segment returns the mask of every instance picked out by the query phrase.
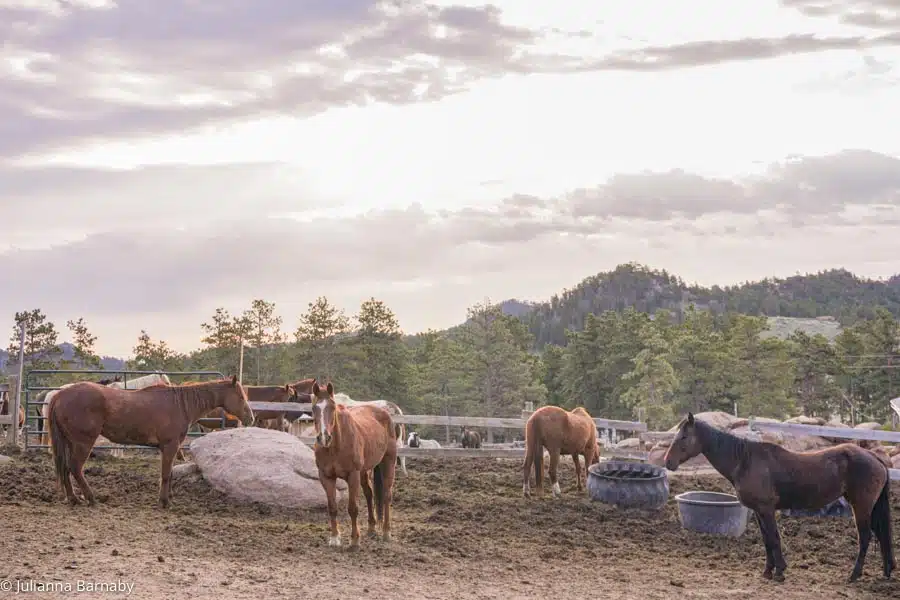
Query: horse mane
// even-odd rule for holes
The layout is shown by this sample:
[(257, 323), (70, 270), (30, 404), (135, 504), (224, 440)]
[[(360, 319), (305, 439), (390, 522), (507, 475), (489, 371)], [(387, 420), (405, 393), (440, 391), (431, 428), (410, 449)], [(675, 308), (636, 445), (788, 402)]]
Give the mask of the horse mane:
[[(720, 455), (729, 457), (739, 461), (748, 454), (754, 442), (737, 436), (695, 418), (693, 426), (709, 455)], [(680, 428), (684, 426), (684, 419)]]
[(581, 406), (578, 406), (571, 410), (571, 414), (583, 414), (589, 417), (590, 417), (590, 415), (585, 408)]

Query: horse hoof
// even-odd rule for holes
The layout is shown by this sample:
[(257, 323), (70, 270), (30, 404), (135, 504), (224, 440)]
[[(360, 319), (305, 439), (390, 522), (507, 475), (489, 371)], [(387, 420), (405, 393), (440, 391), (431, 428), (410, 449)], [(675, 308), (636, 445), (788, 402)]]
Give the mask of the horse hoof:
[(785, 581), (785, 577), (783, 573), (775, 573), (773, 576), (773, 580), (777, 582), (783, 582)]
[(334, 536), (329, 538), (328, 543), (329, 546), (340, 547), (341, 545), (341, 540), (339, 536)]
[(383, 541), (388, 543), (392, 541), (392, 537), (391, 533), (384, 533), (383, 536)]
[(846, 582), (850, 583), (854, 583), (860, 579), (861, 575), (861, 573), (852, 573)]
[(374, 529), (370, 529), (367, 533), (367, 537), (372, 538), (374, 538), (373, 539), (378, 537), (378, 532)]
[(351, 540), (351, 541), (348, 547), (348, 551), (354, 552), (359, 550), (360, 548), (359, 539), (354, 539), (356, 540)]

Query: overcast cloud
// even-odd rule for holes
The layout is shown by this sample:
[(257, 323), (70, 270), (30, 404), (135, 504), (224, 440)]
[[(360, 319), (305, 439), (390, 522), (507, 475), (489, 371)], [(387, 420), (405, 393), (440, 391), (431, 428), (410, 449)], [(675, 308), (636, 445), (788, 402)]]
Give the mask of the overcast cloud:
[[(219, 305), (237, 311), (259, 296), (276, 302), (290, 332), (309, 301), (324, 294), (352, 313), (360, 301), (374, 294), (390, 303), (408, 331), (459, 323), (473, 297), (544, 299), (597, 270), (636, 260), (706, 283), (731, 283), (752, 277), (839, 266), (881, 273), (894, 272), (900, 228), (900, 159), (864, 149), (773, 164), (763, 176), (738, 181), (679, 170), (619, 173), (603, 183), (549, 198), (520, 192), (481, 206), (427, 211), (419, 205), (352, 216), (294, 220), (286, 212), (336, 210), (301, 166), (276, 162), (235, 163), (210, 166), (169, 164), (122, 171), (36, 165), (42, 154), (59, 149), (77, 150), (89, 142), (153, 137), (273, 116), (307, 117), (335, 108), (379, 102), (400, 105), (437, 100), (508, 75), (613, 72), (649, 73), (836, 50), (862, 53), (900, 44), (896, 1), (783, 0), (782, 4), (809, 17), (811, 27), (825, 19), (854, 27), (841, 34), (800, 32), (783, 36), (706, 39), (623, 48), (592, 56), (547, 49), (545, 37), (588, 39), (590, 32), (513, 26), (496, 7), (431, 6), (420, 2), (357, 0), (108, 1), (0, 0), (0, 222), (6, 227), (0, 243), (0, 332), (15, 311), (40, 306), (58, 325), (83, 315), (99, 335), (102, 352), (125, 355), (141, 327), (186, 351), (198, 345), (200, 323)], [(883, 75), (891, 66), (876, 61), (869, 67)], [(559, 108), (547, 100), (547, 113)]]
[[(112, 187), (83, 173), (60, 172), (77, 186), (81, 214), (94, 215), (94, 233), (81, 240), (49, 248), (6, 252), (0, 265), (0, 281), (15, 282), (16, 294), (0, 296), (0, 314), (12, 314), (26, 297), (61, 321), (78, 316), (130, 321), (135, 332), (156, 315), (170, 315), (167, 336), (176, 342), (196, 339), (198, 322), (218, 305), (241, 305), (258, 296), (281, 302), (290, 330), (306, 303), (321, 293), (345, 302), (379, 292), (406, 307), (407, 327), (416, 328), (432, 324), (435, 310), (445, 320), (464, 314), (463, 289), (540, 298), (584, 278), (584, 255), (597, 256), (590, 264), (613, 266), (612, 260), (644, 260), (682, 274), (727, 283), (763, 265), (863, 265), (895, 255), (900, 226), (900, 159), (866, 151), (849, 151), (834, 156), (803, 158), (772, 166), (765, 176), (743, 181), (714, 180), (683, 172), (623, 174), (594, 189), (578, 190), (558, 198), (512, 197), (493, 206), (428, 213), (417, 205), (405, 210), (385, 210), (349, 218), (319, 219), (309, 222), (267, 217), (254, 210), (177, 231), (125, 204), (102, 219), (93, 209), (127, 193), (128, 177), (137, 191), (152, 174), (141, 172), (114, 177)], [(71, 216), (48, 214), (48, 207), (58, 206), (46, 178), (30, 191), (22, 179), (20, 192), (43, 200), (17, 206), (17, 222), (32, 228), (54, 222), (62, 226)], [(427, 312), (413, 306), (422, 299), (403, 291), (428, 284), (437, 296)], [(686, 257), (715, 253), (715, 264), (690, 263)], [(122, 220), (135, 220), (131, 231), (119, 231)], [(185, 320), (183, 331), (173, 330), (173, 321)]]
[[(829, 36), (805, 33), (776, 38), (713, 39), (616, 51), (604, 56), (574, 56), (539, 50), (546, 36), (584, 38), (584, 32), (536, 31), (506, 24), (497, 7), (433, 7), (420, 2), (360, 0), (264, 0), (205, 3), (183, 0), (130, 0), (126, 2), (58, 2), (54, 0), (1, 0), (0, 5), (0, 76), (0, 156), (17, 156), (94, 139), (176, 132), (209, 124), (234, 122), (251, 116), (316, 114), (329, 108), (377, 101), (401, 104), (436, 99), (465, 90), (472, 82), (511, 73), (545, 73), (579, 71), (658, 71), (834, 50), (857, 50), (900, 45), (900, 33), (888, 25), (897, 18), (867, 16), (874, 31), (857, 35)], [(830, 14), (858, 21), (863, 13), (851, 11), (853, 3), (830, 2)], [(821, 3), (786, 0), (786, 4), (818, 17)], [(837, 9), (846, 3), (846, 14)], [(878, 3), (865, 2), (863, 9)]]

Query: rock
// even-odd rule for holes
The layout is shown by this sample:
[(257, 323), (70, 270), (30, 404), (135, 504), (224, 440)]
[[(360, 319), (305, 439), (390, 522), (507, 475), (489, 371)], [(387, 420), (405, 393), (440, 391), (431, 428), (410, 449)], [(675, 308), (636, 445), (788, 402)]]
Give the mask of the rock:
[(189, 462), (173, 466), (171, 476), (174, 481), (178, 481), (182, 480), (189, 481), (198, 481), (202, 479), (202, 474), (196, 463)]
[(819, 417), (809, 417), (804, 415), (800, 415), (786, 420), (785, 423), (790, 423), (806, 425), (824, 426), (828, 422), (824, 419)]
[(879, 422), (865, 422), (858, 424), (853, 428), (857, 429), (874, 430), (880, 430), (882, 426)]
[(638, 438), (627, 438), (615, 444), (615, 447), (621, 449), (641, 449), (641, 440)]
[[(738, 421), (737, 418), (727, 413), (720, 411), (708, 411), (694, 414), (694, 418), (702, 421), (723, 430), (729, 430), (734, 422)], [(668, 432), (673, 433), (678, 431), (678, 424), (668, 430)]]
[(12, 461), (13, 460), (9, 457), (4, 455), (0, 455), (0, 465), (8, 463)]
[[(307, 507), (324, 508), (328, 504), (319, 478), (313, 450), (294, 436), (281, 431), (252, 427), (242, 427), (216, 431), (195, 439), (190, 446), (192, 456), (204, 479), (217, 490), (239, 501), (255, 502), (289, 508), (302, 508)], [(346, 497), (347, 483), (339, 479), (337, 483), (339, 501)]]
[(890, 468), (892, 467), (892, 459), (888, 454), (884, 446), (877, 442), (874, 442), (878, 445), (873, 448), (871, 447), (868, 449), (873, 452), (879, 459), (885, 465)]

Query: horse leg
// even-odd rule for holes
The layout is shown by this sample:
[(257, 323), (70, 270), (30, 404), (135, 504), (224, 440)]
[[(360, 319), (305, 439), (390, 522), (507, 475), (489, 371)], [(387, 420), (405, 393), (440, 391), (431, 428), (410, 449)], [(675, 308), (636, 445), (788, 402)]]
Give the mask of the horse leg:
[(784, 581), (784, 571), (788, 567), (782, 552), (780, 535), (775, 517), (775, 510), (767, 508), (758, 512), (762, 517), (764, 523), (767, 536), (771, 545), (772, 558), (774, 565), (773, 580), (781, 582)]
[(180, 450), (180, 444), (178, 439), (161, 447), (161, 475), (159, 491), (159, 505), (163, 508), (168, 508), (170, 502), (171, 480), (171, 472), (176, 453)]
[(391, 513), (393, 490), (396, 472), (396, 453), (387, 460), (382, 460), (382, 466), (384, 470), (383, 481), (384, 490), (383, 491), (383, 521), (382, 526), (383, 536), (383, 540), (387, 542), (391, 540)]
[(359, 546), (360, 533), (358, 525), (358, 515), (359, 511), (358, 504), (358, 500), (360, 488), (360, 471), (352, 471), (348, 478), (348, 503), (347, 507), (351, 522), (351, 532), (350, 549), (357, 549)]
[(327, 509), (329, 518), (330, 530), (331, 534), (328, 543), (329, 546), (341, 546), (341, 541), (337, 521), (336, 479), (332, 478), (319, 477), (327, 497)]
[(376, 530), (376, 526), (377, 522), (373, 499), (373, 489), (372, 491), (370, 476), (368, 471), (363, 471), (360, 478), (362, 491), (366, 501), (368, 516), (368, 527), (367, 534), (369, 537), (373, 537), (377, 535)]
[(558, 498), (561, 494), (561, 492), (558, 480), (558, 469), (560, 457), (560, 449), (551, 449), (549, 463), (549, 475), (553, 497)]
[(766, 554), (766, 559), (765, 568), (763, 574), (763, 578), (770, 580), (772, 579), (772, 572), (774, 565), (773, 548), (768, 533), (767, 535), (766, 525), (761, 515), (758, 511), (754, 511), (764, 545)]
[[(582, 481), (582, 475), (580, 462), (579, 458), (579, 454), (577, 452), (572, 454), (572, 457), (574, 462), (577, 486), (577, 491), (581, 493), (584, 489)], [(585, 465), (587, 468), (587, 457), (585, 460)]]
[[(81, 490), (88, 505), (93, 507), (96, 503), (94, 494), (87, 482), (84, 476), (83, 467), (91, 452), (94, 443), (90, 443), (86, 445), (79, 444), (72, 442), (72, 452), (70, 462), (70, 470), (73, 477)], [(71, 482), (68, 487), (71, 488)]]
[(534, 462), (534, 458), (530, 450), (527, 446), (523, 467), (523, 496), (527, 498), (531, 497), (530, 484), (530, 472)]

